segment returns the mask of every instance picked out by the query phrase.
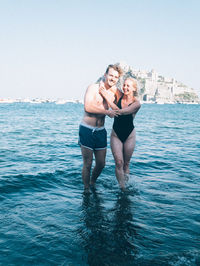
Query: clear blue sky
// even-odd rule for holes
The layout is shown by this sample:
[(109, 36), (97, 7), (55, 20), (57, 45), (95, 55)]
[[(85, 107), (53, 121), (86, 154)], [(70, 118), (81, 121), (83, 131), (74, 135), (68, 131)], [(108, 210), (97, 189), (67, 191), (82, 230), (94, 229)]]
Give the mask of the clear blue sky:
[(98, 79), (104, 72), (108, 64), (123, 61), (137, 69), (151, 70), (153, 68), (163, 76), (172, 77), (199, 91), (200, 85), (200, 36), (199, 32), (200, 22), (200, 0), (194, 0), (115, 0), (103, 0), (99, 1), (89, 0), (0, 0), (0, 98), (7, 97), (15, 98), (20, 97), (67, 98), (82, 99), (87, 86)]

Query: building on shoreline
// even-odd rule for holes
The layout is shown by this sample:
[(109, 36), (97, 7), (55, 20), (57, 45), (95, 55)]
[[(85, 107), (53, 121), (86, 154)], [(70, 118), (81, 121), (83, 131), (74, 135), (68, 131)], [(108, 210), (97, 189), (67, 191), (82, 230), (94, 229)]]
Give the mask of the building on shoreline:
[(200, 103), (200, 100), (198, 95), (194, 89), (187, 86), (182, 83), (177, 81), (173, 78), (167, 78), (162, 76), (157, 72), (153, 69), (150, 71), (140, 70), (136, 70), (129, 66), (124, 63), (118, 63), (123, 68), (126, 77), (129, 76), (135, 77), (137, 79), (139, 86), (139, 97), (142, 102), (159, 103)]

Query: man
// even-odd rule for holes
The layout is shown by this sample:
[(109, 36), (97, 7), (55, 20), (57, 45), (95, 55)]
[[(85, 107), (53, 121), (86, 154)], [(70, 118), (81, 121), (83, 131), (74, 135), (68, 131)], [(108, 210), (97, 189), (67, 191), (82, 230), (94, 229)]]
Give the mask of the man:
[[(110, 65), (108, 66), (104, 75), (104, 80), (99, 83), (101, 84), (96, 83), (89, 86), (86, 91), (84, 101), (84, 107), (85, 113), (79, 129), (79, 143), (81, 147), (82, 156), (83, 160), (82, 177), (85, 191), (89, 192), (89, 185), (94, 186), (97, 179), (103, 169), (105, 165), (105, 161), (107, 144), (107, 133), (104, 127), (105, 117), (107, 115), (112, 118), (117, 115), (117, 110), (109, 110), (109, 107), (107, 103), (100, 93), (100, 89), (103, 87), (110, 95), (110, 98), (114, 101), (115, 97), (120, 93), (116, 86), (117, 81), (122, 74), (122, 69), (116, 64), (114, 65)], [(92, 175), (90, 175), (91, 171), (92, 164), (93, 158), (93, 153), (95, 157), (95, 165), (92, 171)]]

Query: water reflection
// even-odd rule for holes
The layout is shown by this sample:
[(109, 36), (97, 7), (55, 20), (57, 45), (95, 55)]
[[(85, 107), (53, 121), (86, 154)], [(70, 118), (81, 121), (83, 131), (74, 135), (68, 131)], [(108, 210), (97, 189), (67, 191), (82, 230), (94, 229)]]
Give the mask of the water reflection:
[(113, 238), (113, 253), (114, 251), (113, 261), (114, 265), (132, 265), (134, 258), (136, 254), (136, 248), (134, 244), (136, 236), (136, 227), (134, 226), (133, 209), (133, 203), (130, 198), (130, 197), (127, 192), (123, 192), (119, 193), (117, 198), (114, 210), (114, 214), (111, 227)]
[(104, 206), (102, 198), (98, 194), (94, 189), (92, 194), (84, 194), (83, 197), (82, 207), (83, 221), (83, 227), (81, 231), (82, 244), (85, 250), (88, 265), (103, 265), (104, 261), (105, 251), (104, 251), (108, 237), (107, 226), (106, 215)]
[(94, 266), (103, 265), (133, 265), (134, 258), (136, 253), (136, 249), (134, 243), (136, 232), (133, 219), (133, 204), (128, 193), (123, 192), (118, 194), (116, 200), (112, 209), (106, 209), (102, 196), (95, 189), (92, 194), (83, 195), (82, 210), (82, 223), (79, 232), (81, 240), (81, 244), (85, 251), (86, 255), (85, 259), (88, 265)]

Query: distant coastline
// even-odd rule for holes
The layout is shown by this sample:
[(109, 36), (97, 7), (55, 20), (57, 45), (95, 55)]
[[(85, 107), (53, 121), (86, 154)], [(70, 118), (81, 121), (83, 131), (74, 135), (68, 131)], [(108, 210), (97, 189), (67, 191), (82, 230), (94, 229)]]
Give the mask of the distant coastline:
[[(5, 98), (1, 98), (0, 100), (0, 104), (4, 104), (20, 103), (29, 103), (34, 104), (49, 103), (53, 103), (62, 105), (63, 104), (70, 103), (83, 104), (83, 100), (70, 100), (60, 99), (56, 100), (52, 99), (41, 99), (37, 98), (31, 99), (17, 99)], [(171, 102), (157, 101), (149, 100), (144, 101), (140, 99), (141, 104), (200, 104), (200, 102)]]
[(49, 99), (39, 98), (27, 99), (29, 98), (21, 99), (22, 98), (18, 99), (4, 98), (0, 98), (0, 103), (31, 103), (35, 104), (46, 103), (65, 104), (66, 103), (79, 103), (83, 104), (83, 102), (82, 100), (78, 100), (68, 99), (70, 100), (62, 99)]

